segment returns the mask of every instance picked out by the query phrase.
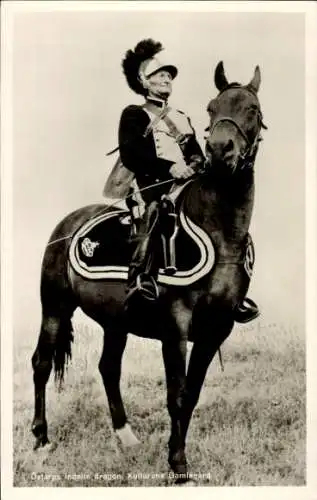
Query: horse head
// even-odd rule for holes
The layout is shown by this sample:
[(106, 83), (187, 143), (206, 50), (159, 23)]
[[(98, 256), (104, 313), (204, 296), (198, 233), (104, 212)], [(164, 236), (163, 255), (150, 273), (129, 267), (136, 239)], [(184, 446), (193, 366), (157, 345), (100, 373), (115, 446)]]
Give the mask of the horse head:
[(253, 167), (254, 160), (261, 137), (261, 128), (267, 128), (262, 121), (262, 114), (257, 94), (260, 86), (261, 78), (260, 68), (256, 66), (253, 77), (247, 85), (242, 85), (238, 83), (229, 83), (225, 75), (223, 64), (221, 60), (215, 69), (214, 80), (219, 93), (217, 97), (209, 102), (207, 109), (210, 119), (209, 125), (206, 129), (209, 133), (206, 139), (206, 151), (207, 163), (213, 167), (222, 167), (221, 172), (233, 173), (238, 170), (247, 167)]

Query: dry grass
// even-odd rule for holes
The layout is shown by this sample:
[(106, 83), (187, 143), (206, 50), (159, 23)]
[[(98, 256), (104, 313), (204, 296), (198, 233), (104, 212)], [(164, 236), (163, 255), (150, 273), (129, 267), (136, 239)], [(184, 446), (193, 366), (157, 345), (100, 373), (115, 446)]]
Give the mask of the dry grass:
[[(123, 452), (112, 430), (106, 399), (98, 368), (102, 339), (102, 333), (82, 324), (76, 324), (73, 359), (67, 373), (63, 391), (57, 392), (52, 379), (48, 384), (47, 399), (47, 413), (50, 438), (55, 445), (50, 453), (32, 452), (33, 440), (30, 429), (33, 412), (33, 389), (30, 359), (35, 345), (26, 340), (19, 341), (15, 351), (14, 370), (14, 486), (165, 486), (173, 483), (167, 464), (167, 443), (169, 435), (169, 418), (166, 407), (166, 393), (160, 343), (130, 336), (123, 363), (122, 392), (133, 430), (142, 442), (141, 446), (129, 452)], [(187, 456), (191, 473), (201, 474), (198, 485), (220, 486), (305, 485), (305, 350), (303, 338), (297, 330), (273, 324), (264, 326), (259, 322), (247, 328), (237, 327), (222, 349), (226, 369), (222, 374), (217, 358), (210, 367), (200, 399), (192, 420), (187, 442)]]

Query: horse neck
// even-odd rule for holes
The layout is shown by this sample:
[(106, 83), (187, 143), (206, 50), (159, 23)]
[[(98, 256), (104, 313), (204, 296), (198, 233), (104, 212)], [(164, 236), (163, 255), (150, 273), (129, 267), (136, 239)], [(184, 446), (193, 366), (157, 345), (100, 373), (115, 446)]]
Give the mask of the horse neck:
[(208, 233), (215, 243), (218, 241), (220, 245), (240, 246), (245, 239), (249, 229), (252, 214), (254, 199), (254, 181), (253, 170), (239, 172), (241, 173), (225, 181), (208, 176), (196, 179), (190, 187), (185, 196), (184, 203), (184, 211), (194, 222)]

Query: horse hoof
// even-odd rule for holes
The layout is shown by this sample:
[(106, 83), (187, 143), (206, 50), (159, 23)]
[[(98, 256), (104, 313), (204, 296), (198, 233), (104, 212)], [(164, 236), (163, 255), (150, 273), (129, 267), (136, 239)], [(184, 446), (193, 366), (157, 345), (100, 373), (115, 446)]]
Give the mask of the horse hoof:
[(185, 454), (183, 450), (180, 450), (173, 454), (170, 453), (168, 461), (170, 466), (172, 470), (175, 475), (175, 479), (177, 484), (186, 482), (188, 480), (187, 475), (187, 463)]
[(36, 440), (33, 450), (38, 455), (46, 455), (51, 452), (57, 447), (55, 446), (54, 448), (53, 444), (48, 441), (48, 439), (44, 444), (41, 438)]
[(125, 424), (125, 426), (121, 428), (116, 430), (115, 432), (119, 439), (122, 445), (126, 448), (133, 447), (140, 444), (140, 442), (135, 435), (132, 430), (129, 424)]
[(40, 450), (45, 448), (46, 449), (50, 449), (51, 444), (47, 437), (45, 436), (39, 436), (41, 437), (37, 437), (34, 446), (34, 451)]

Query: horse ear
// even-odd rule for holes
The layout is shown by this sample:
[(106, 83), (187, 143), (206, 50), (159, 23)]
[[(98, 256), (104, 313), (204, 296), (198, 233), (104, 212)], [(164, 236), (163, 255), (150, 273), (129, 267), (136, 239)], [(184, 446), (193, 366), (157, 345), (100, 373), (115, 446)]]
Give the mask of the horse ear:
[(253, 91), (257, 93), (259, 89), (261, 81), (261, 75), (259, 66), (257, 65), (254, 72), (254, 75), (251, 81), (247, 86), (248, 87), (252, 89)]
[(226, 87), (230, 84), (229, 83), (225, 75), (224, 71), (223, 62), (221, 61), (217, 64), (214, 75), (214, 80), (216, 88), (220, 91), (221, 91)]

